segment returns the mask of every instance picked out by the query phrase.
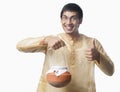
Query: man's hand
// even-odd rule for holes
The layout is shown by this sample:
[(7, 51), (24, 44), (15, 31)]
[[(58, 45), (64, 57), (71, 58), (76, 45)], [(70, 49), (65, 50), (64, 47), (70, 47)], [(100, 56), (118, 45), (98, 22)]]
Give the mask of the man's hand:
[(89, 61), (96, 60), (99, 62), (100, 58), (100, 54), (97, 50), (95, 46), (94, 38), (90, 44), (90, 48), (88, 48), (85, 52), (86, 57)]
[(64, 41), (59, 38), (60, 37), (54, 36), (49, 36), (45, 38), (44, 43), (48, 45), (48, 48), (51, 48), (55, 50), (60, 48), (61, 47), (65, 46), (65, 45)]

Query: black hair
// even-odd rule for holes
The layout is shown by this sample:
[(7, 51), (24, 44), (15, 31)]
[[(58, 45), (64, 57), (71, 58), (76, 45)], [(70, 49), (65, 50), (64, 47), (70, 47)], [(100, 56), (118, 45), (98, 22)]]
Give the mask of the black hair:
[(63, 13), (66, 11), (68, 11), (77, 12), (78, 14), (79, 19), (83, 18), (83, 12), (80, 6), (74, 3), (69, 3), (65, 5), (62, 9), (60, 16), (62, 18)]

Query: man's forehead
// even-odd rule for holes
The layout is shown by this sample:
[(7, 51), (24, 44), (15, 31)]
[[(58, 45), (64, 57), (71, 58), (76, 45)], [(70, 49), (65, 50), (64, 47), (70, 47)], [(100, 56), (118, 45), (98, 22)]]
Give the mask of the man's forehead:
[(62, 16), (78, 16), (78, 13), (73, 11), (64, 11)]

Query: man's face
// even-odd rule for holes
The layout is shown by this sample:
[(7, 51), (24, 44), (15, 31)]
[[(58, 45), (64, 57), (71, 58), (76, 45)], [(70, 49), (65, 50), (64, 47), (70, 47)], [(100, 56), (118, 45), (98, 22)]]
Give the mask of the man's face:
[(74, 33), (78, 32), (79, 25), (81, 24), (82, 20), (83, 19), (80, 20), (77, 14), (77, 12), (65, 11), (65, 13), (64, 11), (62, 15), (61, 22), (62, 26), (65, 32), (66, 33), (70, 34), (74, 34)]

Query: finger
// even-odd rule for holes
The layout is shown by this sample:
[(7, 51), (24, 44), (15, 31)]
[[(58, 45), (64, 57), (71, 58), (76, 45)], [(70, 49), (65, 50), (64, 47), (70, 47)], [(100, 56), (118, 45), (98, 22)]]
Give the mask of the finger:
[(55, 43), (53, 47), (55, 50), (60, 48), (61, 47), (62, 47), (60, 43), (57, 43), (56, 45)]
[(94, 48), (95, 48), (95, 41), (94, 37), (91, 41), (91, 47)]
[(85, 53), (90, 52), (93, 51), (91, 50), (93, 49), (89, 48), (85, 50), (87, 52)]
[(86, 55), (87, 60), (91, 61), (92, 59), (93, 61), (93, 56), (91, 55)]
[(56, 43), (53, 47), (54, 50), (58, 49), (59, 47), (58, 43), (57, 45)]
[(58, 49), (59, 48), (62, 47), (61, 43), (57, 44)]
[(92, 57), (88, 56), (86, 56), (87, 60), (92, 60)]
[(88, 58), (92, 58), (94, 57), (90, 54), (87, 54), (86, 57)]
[(62, 40), (61, 43), (60, 43), (62, 47), (66, 45), (65, 44)]
[(87, 58), (88, 61), (92, 61), (94, 59), (90, 58)]
[(49, 48), (55, 49), (56, 47), (56, 43), (52, 42), (51, 41), (48, 45), (48, 49)]
[(60, 38), (61, 42), (61, 46), (65, 46), (65, 42), (63, 41), (61, 36), (57, 36)]
[(88, 52), (84, 53), (87, 55), (92, 55), (92, 52), (90, 51)]

